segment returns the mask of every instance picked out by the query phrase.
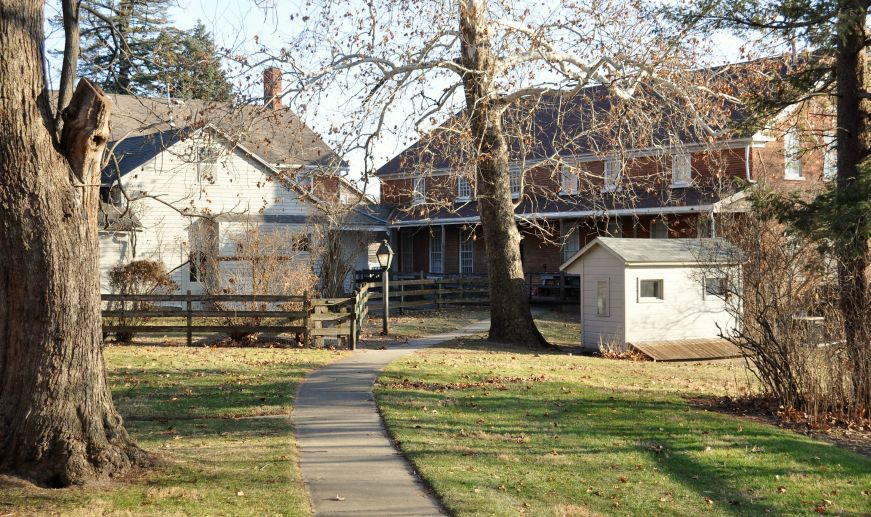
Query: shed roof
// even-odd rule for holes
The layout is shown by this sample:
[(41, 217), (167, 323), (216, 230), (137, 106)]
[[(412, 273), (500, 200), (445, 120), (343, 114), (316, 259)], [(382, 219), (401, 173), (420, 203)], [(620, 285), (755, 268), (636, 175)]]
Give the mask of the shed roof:
[(566, 269), (596, 246), (601, 246), (625, 264), (685, 264), (689, 265), (707, 262), (720, 263), (739, 263), (742, 257), (740, 249), (724, 239), (712, 238), (658, 239), (598, 237), (560, 266), (560, 270)]

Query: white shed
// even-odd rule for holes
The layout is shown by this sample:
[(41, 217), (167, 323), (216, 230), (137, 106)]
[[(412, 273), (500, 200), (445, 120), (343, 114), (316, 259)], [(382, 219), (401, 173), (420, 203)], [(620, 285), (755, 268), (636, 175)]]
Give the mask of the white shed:
[(581, 276), (581, 342), (584, 349), (596, 351), (608, 346), (624, 351), (628, 344), (690, 340), (713, 339), (737, 325), (734, 311), (727, 310), (729, 286), (736, 285), (736, 275), (740, 275), (740, 254), (734, 246), (721, 239), (641, 239), (599, 237), (580, 250), (560, 267), (564, 272)]

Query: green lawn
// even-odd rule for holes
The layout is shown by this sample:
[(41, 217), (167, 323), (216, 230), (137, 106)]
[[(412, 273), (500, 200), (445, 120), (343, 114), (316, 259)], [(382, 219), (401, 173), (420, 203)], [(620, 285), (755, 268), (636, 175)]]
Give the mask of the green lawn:
[[(456, 308), (437, 310), (415, 311), (408, 311), (404, 314), (398, 314), (398, 311), (391, 311), (390, 322), (390, 339), (414, 338), (430, 334), (446, 332), (458, 329), (489, 317), (489, 308), (474, 308), (470, 307), (463, 309)], [(377, 338), (382, 328), (382, 320), (380, 316), (370, 316), (364, 329), (367, 338)]]
[(376, 397), (387, 425), (417, 469), (456, 515), (702, 515), (815, 514), (819, 512), (866, 516), (871, 509), (871, 459), (769, 425), (694, 408), (686, 401), (693, 396), (736, 394), (749, 386), (742, 363), (683, 364), (617, 361), (566, 354), (530, 353), (524, 350), (492, 351), (481, 339), (469, 339), (453, 345), (424, 351), (390, 366), (376, 385)]
[(303, 349), (150, 347), (116, 346), (105, 349), (108, 373), (116, 405), (125, 418), (126, 426), (140, 445), (169, 461), (167, 466), (149, 473), (140, 473), (110, 485), (83, 489), (48, 490), (0, 483), (0, 515), (41, 514), (85, 515), (108, 514), (189, 515), (306, 515), (310, 512), (297, 464), (297, 455), (289, 415), (296, 389), (306, 373), (338, 358), (343, 352)]

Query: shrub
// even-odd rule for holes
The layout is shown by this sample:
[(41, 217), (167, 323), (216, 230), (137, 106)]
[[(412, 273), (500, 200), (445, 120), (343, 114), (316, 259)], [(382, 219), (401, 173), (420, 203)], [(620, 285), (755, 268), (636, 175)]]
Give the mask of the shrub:
[[(148, 260), (139, 260), (117, 265), (109, 271), (109, 283), (114, 293), (121, 294), (156, 294), (174, 291), (178, 286), (171, 278), (164, 264), (160, 261)], [(123, 310), (150, 310), (153, 306), (152, 302), (137, 301), (135, 302), (119, 302), (115, 308)], [(152, 318), (142, 317), (123, 317), (118, 319), (118, 324), (134, 326), (148, 323)], [(129, 342), (135, 335), (131, 332), (115, 333), (116, 339), (120, 342)]]

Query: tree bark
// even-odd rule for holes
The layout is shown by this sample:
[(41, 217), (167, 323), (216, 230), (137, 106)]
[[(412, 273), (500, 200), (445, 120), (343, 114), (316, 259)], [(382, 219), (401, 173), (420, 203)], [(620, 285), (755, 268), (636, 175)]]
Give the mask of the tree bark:
[(117, 474), (150, 458), (130, 440), (112, 403), (103, 364), (99, 288), (99, 258), (96, 219), (100, 162), (109, 135), (108, 124), (111, 105), (103, 92), (83, 79), (64, 114), (64, 128), (60, 146), (53, 135), (53, 116), (43, 77), (43, 1), (0, 0), (0, 149), (0, 469), (47, 486), (60, 487)]
[(509, 152), (502, 118), (505, 107), (494, 87), (495, 59), (491, 50), (491, 42), (485, 2), (481, 0), (460, 1), (461, 64), (466, 70), (463, 79), (465, 98), (474, 145), (477, 151), (476, 171), (478, 203), (487, 254), (491, 307), (490, 340), (515, 343), (534, 348), (546, 346), (546, 341), (536, 327), (532, 317), (520, 254), (520, 235), (515, 218), (515, 208), (510, 189)]
[[(860, 93), (871, 88), (867, 76), (865, 50), (867, 9), (864, 0), (841, 0), (839, 4), (836, 64), (837, 96), (837, 128), (836, 142), (838, 154), (837, 173), (837, 190), (846, 199), (850, 199), (850, 191), (857, 186), (861, 175), (869, 173), (869, 166), (866, 162), (871, 154), (871, 131), (868, 127), (871, 116), (871, 101), (862, 98)], [(867, 278), (869, 221), (862, 216), (849, 222), (853, 227), (838, 238), (843, 241), (836, 244), (840, 293), (840, 309), (844, 319), (846, 345), (854, 371), (853, 394), (857, 409), (865, 412), (866, 418), (871, 409), (871, 324), (867, 320), (871, 311), (869, 303), (869, 283)]]

